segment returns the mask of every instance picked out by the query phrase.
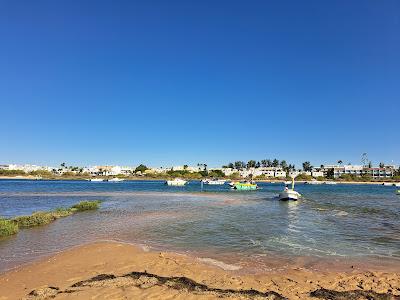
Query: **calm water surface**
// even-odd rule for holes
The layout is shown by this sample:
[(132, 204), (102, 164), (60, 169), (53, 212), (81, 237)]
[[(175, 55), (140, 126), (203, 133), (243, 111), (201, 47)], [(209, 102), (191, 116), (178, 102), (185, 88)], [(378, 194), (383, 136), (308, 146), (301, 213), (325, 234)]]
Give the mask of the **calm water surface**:
[(104, 200), (98, 211), (79, 213), (56, 221), (46, 226), (22, 230), (15, 236), (0, 239), (0, 271), (76, 245), (98, 240), (112, 240), (144, 244), (156, 248), (188, 253), (235, 263), (244, 266), (248, 265), (261, 266), (268, 258), (270, 263), (264, 266), (271, 266), (271, 257), (296, 261), (307, 259), (320, 259), (334, 261), (338, 259), (372, 259), (395, 265), (400, 262), (400, 197), (395, 195), (395, 188), (372, 185), (297, 185), (296, 189), (305, 197), (299, 202), (283, 202), (276, 199), (277, 193), (283, 188), (282, 184), (260, 183), (261, 189), (257, 191), (243, 192), (231, 191), (228, 186), (206, 186), (201, 193), (199, 182), (192, 182), (184, 187), (167, 187), (160, 181), (129, 181), (118, 183), (75, 181), (44, 181), (0, 180), (0, 216), (7, 217), (30, 214), (35, 211), (66, 207), (83, 200)]

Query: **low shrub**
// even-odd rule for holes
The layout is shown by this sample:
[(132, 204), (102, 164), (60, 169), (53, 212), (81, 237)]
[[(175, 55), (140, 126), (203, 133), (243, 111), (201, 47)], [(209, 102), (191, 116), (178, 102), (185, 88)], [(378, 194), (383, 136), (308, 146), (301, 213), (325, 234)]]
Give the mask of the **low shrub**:
[(54, 218), (57, 219), (59, 218), (68, 216), (73, 214), (74, 212), (75, 211), (71, 208), (64, 208), (60, 207), (62, 208), (56, 208), (52, 213)]
[(72, 206), (72, 209), (74, 209), (77, 211), (83, 211), (90, 210), (94, 210), (99, 208), (99, 203), (100, 205), (101, 201), (97, 200), (93, 201), (82, 201)]
[(17, 233), (19, 230), (18, 224), (17, 224), (11, 220), (4, 219), (0, 218), (0, 237), (7, 236), (9, 236)]
[(36, 212), (29, 216), (22, 216), (14, 218), (13, 221), (18, 224), (19, 227), (25, 228), (44, 225), (49, 223), (55, 219), (56, 219), (52, 212)]
[(76, 212), (80, 211), (93, 210), (98, 209), (99, 205), (102, 201), (97, 200), (95, 201), (82, 201), (74, 205), (70, 208), (58, 208), (53, 211), (47, 212), (36, 212), (31, 215), (27, 216), (20, 216), (13, 219), (4, 219), (0, 218), (0, 237), (15, 234), (18, 232), (19, 228), (27, 228), (44, 225), (48, 224), (55, 220), (59, 218), (64, 217), (71, 215)]

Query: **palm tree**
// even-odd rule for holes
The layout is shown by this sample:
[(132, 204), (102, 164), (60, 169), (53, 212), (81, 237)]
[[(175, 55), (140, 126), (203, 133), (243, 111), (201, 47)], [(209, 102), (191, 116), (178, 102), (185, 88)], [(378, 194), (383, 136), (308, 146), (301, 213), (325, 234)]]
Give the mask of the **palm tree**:
[(247, 162), (247, 168), (254, 168), (256, 165), (256, 161), (255, 160), (251, 160)]
[(308, 161), (307, 161), (303, 163), (303, 170), (307, 172), (308, 172), (312, 171), (312, 167), (310, 162)]
[(279, 160), (275, 159), (274, 159), (272, 163), (273, 168), (274, 167), (278, 167), (279, 165)]

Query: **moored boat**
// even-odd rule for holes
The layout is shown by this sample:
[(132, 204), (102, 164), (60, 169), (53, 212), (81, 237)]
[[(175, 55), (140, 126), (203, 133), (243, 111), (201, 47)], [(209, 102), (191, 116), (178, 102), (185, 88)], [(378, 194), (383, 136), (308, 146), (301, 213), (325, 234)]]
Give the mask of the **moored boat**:
[(121, 182), (125, 180), (121, 178), (111, 178), (113, 179), (109, 179), (108, 182)]
[(172, 180), (167, 180), (166, 183), (168, 186), (184, 186), (187, 182), (188, 181), (178, 178), (176, 178)]
[(329, 185), (336, 185), (337, 183), (333, 181), (325, 181), (324, 184)]
[(318, 181), (314, 179), (310, 181), (306, 181), (305, 184), (316, 185), (318, 184), (322, 184), (322, 182)]
[(102, 182), (105, 180), (101, 178), (92, 178), (90, 179), (89, 180), (89, 181), (94, 182)]
[(282, 200), (292, 200), (297, 201), (301, 196), (301, 194), (294, 190), (294, 179), (292, 179), (292, 186), (290, 190), (286, 184), (284, 189), (279, 195), (279, 199)]
[(232, 188), (236, 190), (256, 190), (258, 188), (257, 184), (250, 182), (238, 182), (234, 184)]
[(226, 181), (221, 179), (204, 179), (206, 180), (202, 180), (203, 184), (214, 185), (224, 185)]

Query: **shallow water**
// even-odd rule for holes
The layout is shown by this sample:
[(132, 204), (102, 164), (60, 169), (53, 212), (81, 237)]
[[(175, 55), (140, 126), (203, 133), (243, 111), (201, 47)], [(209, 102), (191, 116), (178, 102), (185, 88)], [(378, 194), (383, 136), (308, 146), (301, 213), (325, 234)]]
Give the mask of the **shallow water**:
[(276, 199), (277, 193), (283, 188), (282, 184), (260, 183), (261, 190), (245, 192), (230, 191), (229, 186), (205, 186), (202, 192), (198, 181), (183, 187), (167, 187), (160, 181), (129, 181), (118, 183), (75, 181), (44, 181), (0, 180), (0, 216), (7, 217), (28, 214), (40, 210), (49, 210), (59, 207), (68, 207), (81, 200), (94, 199), (104, 200), (99, 211), (84, 212), (60, 219), (46, 226), (22, 230), (15, 236), (0, 239), (0, 271), (76, 245), (97, 240), (112, 240), (144, 244), (153, 247), (194, 254), (201, 257), (209, 257), (244, 266), (277, 267), (270, 257), (289, 263), (320, 259), (333, 262), (338, 259), (371, 260), (388, 264), (400, 262), (400, 197), (395, 194), (395, 188), (373, 185), (297, 185), (296, 189), (305, 197), (297, 202), (283, 202)]

